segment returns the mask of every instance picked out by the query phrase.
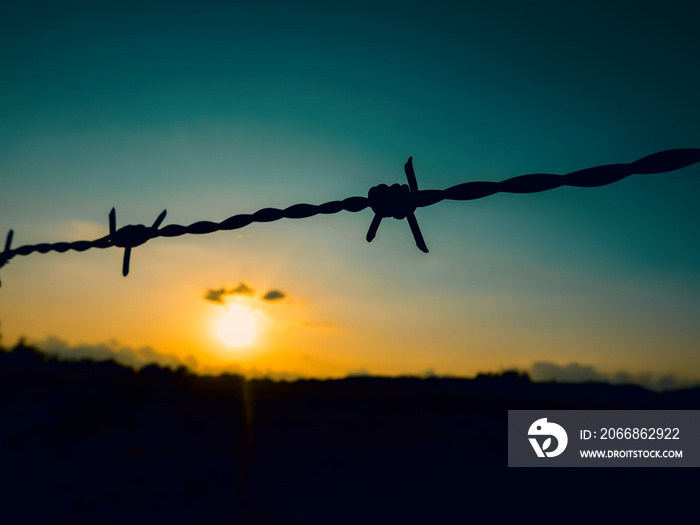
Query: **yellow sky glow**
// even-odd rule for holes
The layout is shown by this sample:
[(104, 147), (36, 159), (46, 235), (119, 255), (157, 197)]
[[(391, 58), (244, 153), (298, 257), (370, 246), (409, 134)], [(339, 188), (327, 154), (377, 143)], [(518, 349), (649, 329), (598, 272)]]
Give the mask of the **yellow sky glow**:
[[(569, 305), (566, 297), (523, 299), (513, 296), (475, 294), (451, 297), (427, 286), (422, 290), (393, 283), (373, 283), (337, 274), (340, 263), (332, 251), (320, 259), (301, 258), (287, 253), (288, 247), (278, 245), (276, 258), (255, 253), (255, 237), (231, 241), (231, 237), (215, 236), (158, 241), (132, 254), (132, 270), (127, 279), (120, 275), (120, 252), (116, 250), (30, 256), (3, 269), (2, 306), (0, 317), (4, 346), (12, 345), (23, 334), (36, 343), (55, 336), (69, 346), (105, 344), (112, 340), (127, 348), (151, 347), (156, 353), (173, 357), (198, 372), (247, 371), (317, 377), (340, 377), (359, 370), (388, 375), (421, 374), (430, 369), (441, 375), (472, 376), (479, 372), (517, 368), (526, 369), (536, 360), (564, 364), (573, 362), (592, 363), (605, 372), (624, 370), (634, 373), (689, 369), (681, 353), (660, 363), (657, 349), (661, 343), (683, 349), (693, 344), (669, 333), (661, 333), (662, 341), (644, 333), (648, 328), (637, 323), (627, 327), (621, 317), (611, 324), (611, 334), (600, 332), (599, 306)], [(233, 344), (220, 334), (222, 319), (231, 310), (254, 315), (254, 338)], [(236, 289), (243, 282), (254, 292), (222, 296), (221, 303), (204, 299), (208, 289)], [(281, 300), (264, 300), (265, 293), (278, 288), (287, 295)], [(426, 262), (407, 257), (402, 264), (420, 269)], [(566, 313), (576, 308), (582, 312), (574, 319)], [(428, 265), (423, 281), (434, 275)], [(235, 243), (246, 244), (244, 251)]]

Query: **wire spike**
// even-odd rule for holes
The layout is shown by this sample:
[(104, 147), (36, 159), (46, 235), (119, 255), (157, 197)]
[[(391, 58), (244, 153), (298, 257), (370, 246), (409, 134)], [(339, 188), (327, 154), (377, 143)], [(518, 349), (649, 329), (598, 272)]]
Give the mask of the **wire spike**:
[(419, 191), (418, 188), (417, 181), (413, 167), (412, 160), (412, 156), (410, 156), (404, 167), (409, 187), (411, 193), (416, 193)]
[(421, 231), (414, 213), (411, 213), (406, 217), (413, 235), (416, 245), (421, 251), (425, 253), (429, 253), (429, 251), (422, 235)]
[(163, 210), (163, 212), (159, 215), (155, 221), (152, 226), (153, 229), (157, 229), (163, 221), (167, 213), (167, 210)]
[[(5, 264), (9, 263), (9, 257), (8, 255), (11, 250), (11, 245), (13, 237), (13, 233), (14, 233), (12, 229), (10, 229), (7, 235), (3, 253), (0, 256), (0, 267), (4, 266)], [(2, 282), (0, 280), (0, 287), (2, 286)]]
[(11, 248), (11, 244), (13, 239), (13, 235), (14, 233), (12, 229), (11, 228), (8, 232), (4, 249), (5, 252), (9, 252)]
[(131, 251), (131, 247), (126, 247), (124, 252), (123, 263), (122, 272), (124, 277), (128, 276), (129, 271), (130, 259)]
[(373, 218), (367, 233), (366, 238), (367, 242), (371, 242), (375, 237), (382, 220), (382, 216), (376, 214)]
[(116, 212), (114, 207), (110, 210), (109, 217), (109, 227), (110, 235), (114, 235), (116, 231)]

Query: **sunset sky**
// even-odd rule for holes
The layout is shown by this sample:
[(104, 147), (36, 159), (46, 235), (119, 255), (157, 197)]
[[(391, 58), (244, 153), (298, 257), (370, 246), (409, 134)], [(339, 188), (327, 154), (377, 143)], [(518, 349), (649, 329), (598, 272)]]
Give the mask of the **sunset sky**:
[[(0, 237), (14, 228), (14, 245), (94, 239), (108, 234), (108, 212), (115, 206), (118, 226), (152, 223), (163, 209), (169, 211), (163, 225), (221, 219), (262, 209), (364, 196), (374, 184), (406, 183), (402, 165), (412, 155), (419, 187), (440, 189), (471, 180), (497, 181), (528, 173), (563, 173), (603, 164), (626, 163), (662, 150), (700, 147), (699, 7), (692, 1), (296, 2), (151, 1), (4, 2), (0, 8)], [(604, 188), (564, 188), (536, 194), (499, 194), (472, 202), (445, 202), (415, 212), (431, 253), (418, 251), (405, 221), (384, 220), (373, 243), (364, 241), (372, 210), (258, 224), (230, 232), (156, 239), (132, 251), (130, 276), (121, 276), (122, 249), (17, 256), (0, 271), (0, 330), (6, 347), (21, 337), (61, 355), (119, 356), (125, 362), (183, 364), (201, 372), (226, 369), (336, 378), (351, 373), (465, 375), (516, 368), (546, 377), (631, 379), (646, 384), (667, 375), (678, 383), (700, 381), (700, 164), (667, 174), (634, 176)], [(246, 344), (227, 345), (220, 318), (231, 311), (252, 317), (257, 327)]]

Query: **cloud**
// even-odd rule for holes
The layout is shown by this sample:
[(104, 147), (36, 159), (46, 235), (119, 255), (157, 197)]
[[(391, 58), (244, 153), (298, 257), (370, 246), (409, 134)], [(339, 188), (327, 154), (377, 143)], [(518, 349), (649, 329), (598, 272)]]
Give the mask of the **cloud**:
[(632, 374), (623, 371), (619, 371), (612, 374), (601, 372), (590, 365), (582, 365), (574, 362), (566, 365), (560, 365), (550, 362), (534, 362), (527, 372), (532, 380), (540, 382), (548, 381), (569, 382), (607, 382), (613, 384), (636, 384), (655, 391), (672, 390), (691, 387), (700, 384), (700, 380), (692, 381), (678, 378), (672, 374), (656, 375), (649, 373), (642, 373)]
[(271, 290), (265, 294), (262, 298), (264, 300), (269, 301), (273, 301), (280, 300), (286, 297), (286, 294), (278, 290)]
[(230, 291), (228, 292), (231, 294), (238, 294), (251, 295), (254, 291), (254, 289), (253, 289), (248, 286), (243, 282), (241, 282), (237, 288)]
[(84, 344), (69, 346), (67, 342), (55, 337), (49, 337), (43, 341), (37, 342), (36, 346), (47, 354), (69, 360), (91, 359), (96, 361), (100, 361), (112, 359), (124, 365), (139, 369), (150, 364), (157, 364), (164, 367), (175, 368), (183, 365), (193, 371), (197, 370), (198, 362), (192, 355), (182, 359), (170, 354), (159, 353), (149, 346), (134, 348), (119, 345), (117, 341), (92, 345)]
[(204, 363), (199, 363), (195, 357), (191, 355), (183, 357), (158, 352), (149, 346), (134, 348), (120, 345), (117, 341), (95, 344), (79, 344), (71, 347), (67, 342), (56, 337), (49, 337), (39, 342), (30, 343), (47, 355), (69, 361), (85, 359), (96, 361), (113, 360), (121, 364), (139, 370), (146, 366), (153, 364), (172, 369), (184, 366), (198, 375), (207, 375), (234, 374), (244, 376), (250, 379), (271, 379), (277, 381), (293, 381), (310, 377), (299, 372), (290, 372), (282, 370), (260, 369), (253, 367), (247, 367), (237, 362), (214, 366)]
[(354, 371), (349, 371), (346, 376), (346, 377), (350, 378), (355, 377), (370, 377), (371, 373), (365, 368), (364, 367), (360, 367), (360, 368)]
[(251, 295), (254, 293), (254, 289), (250, 287), (242, 281), (236, 288), (232, 288), (228, 290), (224, 288), (216, 289), (209, 289), (205, 294), (204, 299), (210, 301), (220, 303), (224, 303), (222, 297), (226, 295), (234, 295), (238, 294), (245, 295)]
[[(205, 292), (204, 297), (205, 300), (221, 304), (224, 304), (224, 296), (235, 295), (252, 295), (256, 290), (244, 282), (241, 282), (237, 287), (228, 289), (224, 287), (217, 289), (209, 289)], [(278, 289), (272, 289), (259, 298), (265, 301), (279, 301), (287, 297), (287, 294)]]
[(223, 301), (221, 298), (222, 295), (226, 294), (225, 288), (222, 288), (218, 290), (209, 289), (205, 295), (204, 299), (209, 301), (223, 303)]
[(597, 371), (594, 367), (587, 365), (581, 365), (577, 363), (572, 363), (563, 366), (548, 362), (536, 362), (531, 365), (529, 372), (530, 377), (536, 381), (550, 381), (552, 380), (566, 382), (608, 381), (608, 377)]

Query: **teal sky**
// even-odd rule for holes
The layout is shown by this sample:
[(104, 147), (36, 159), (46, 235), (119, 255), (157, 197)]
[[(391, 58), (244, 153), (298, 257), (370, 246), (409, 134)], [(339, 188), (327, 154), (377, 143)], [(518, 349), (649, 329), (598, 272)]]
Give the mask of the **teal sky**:
[[(107, 213), (115, 205), (119, 224), (152, 222), (163, 208), (169, 209), (165, 224), (217, 220), (271, 206), (323, 202), (366, 193), (375, 184), (404, 182), (403, 163), (412, 154), (420, 188), (443, 188), (471, 180), (497, 181), (527, 173), (565, 173), (595, 165), (630, 162), (665, 149), (700, 147), (699, 7), (693, 1), (639, 2), (271, 2), (4, 2), (0, 12), (0, 229), (15, 229), (14, 246), (103, 236), (107, 229)], [(203, 290), (245, 282), (282, 289), (309, 318), (304, 323), (336, 327), (330, 334), (299, 338), (298, 358), (265, 361), (264, 367), (298, 373), (337, 374), (363, 368), (376, 373), (470, 373), (545, 362), (561, 366), (576, 362), (607, 374), (622, 372), (700, 380), (700, 266), (699, 229), (700, 165), (663, 175), (638, 175), (601, 189), (564, 188), (533, 195), (500, 194), (472, 202), (445, 202), (416, 212), (431, 253), (424, 255), (415, 248), (406, 223), (385, 220), (372, 244), (364, 242), (371, 211), (255, 225), (235, 232), (157, 240), (133, 252), (131, 276), (122, 279), (117, 251), (19, 256), (1, 272), (0, 317), (5, 343), (23, 334), (38, 342), (52, 336), (68, 343), (94, 345), (115, 339), (127, 347), (151, 346), (163, 353), (183, 337), (173, 325), (132, 328), (174, 306), (170, 292), (199, 305)], [(199, 355), (191, 342), (179, 353)]]

